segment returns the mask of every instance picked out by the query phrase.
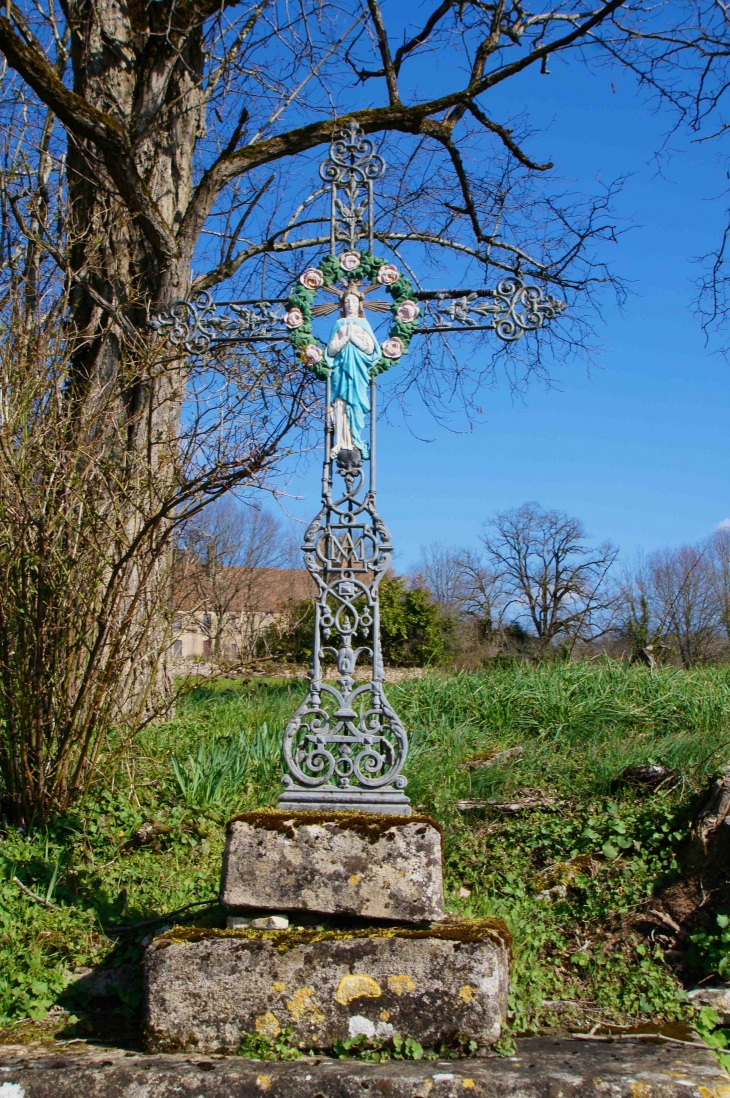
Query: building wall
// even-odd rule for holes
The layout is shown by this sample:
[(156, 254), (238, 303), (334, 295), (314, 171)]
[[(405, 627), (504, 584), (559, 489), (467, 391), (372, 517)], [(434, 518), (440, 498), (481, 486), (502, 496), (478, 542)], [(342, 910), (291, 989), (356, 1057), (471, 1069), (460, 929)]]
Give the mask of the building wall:
[[(209, 658), (213, 653), (212, 649), (218, 634), (217, 616), (212, 613), (198, 611), (176, 613), (172, 628), (172, 659)], [(257, 611), (244, 614), (227, 614), (221, 638), (221, 657), (225, 660), (235, 660), (242, 656), (248, 656), (252, 641), (278, 620), (281, 615), (271, 611)]]

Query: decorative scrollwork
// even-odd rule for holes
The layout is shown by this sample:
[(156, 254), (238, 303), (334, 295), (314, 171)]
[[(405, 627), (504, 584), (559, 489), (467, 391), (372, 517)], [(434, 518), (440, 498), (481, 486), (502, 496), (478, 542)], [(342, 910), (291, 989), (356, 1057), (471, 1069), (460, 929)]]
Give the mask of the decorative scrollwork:
[[(286, 771), (280, 807), (348, 807), (409, 814), (410, 808), (403, 791), (407, 783), (401, 773), (409, 747), (405, 729), (384, 694), (384, 674), (380, 645), (378, 587), (393, 554), (389, 532), (376, 510), (373, 492), (365, 489), (362, 464), (355, 450), (337, 462), (346, 485), (344, 494), (334, 501), (331, 494), (331, 464), (326, 460), (323, 508), (307, 530), (303, 546), (305, 564), (317, 585), (313, 653), (308, 696), (286, 726), (283, 749)], [(355, 686), (354, 671), (360, 655), (372, 661), (370, 682)], [(322, 661), (328, 654), (334, 657), (338, 676), (336, 686), (322, 681)]]
[(359, 124), (353, 121), (349, 121), (334, 134), (328, 159), (320, 165), (320, 176), (331, 188), (330, 233), (331, 251), (334, 253), (336, 241), (344, 241), (352, 249), (356, 249), (361, 238), (366, 238), (371, 252), (373, 245), (373, 182), (382, 176), (386, 168), (385, 159), (375, 151), (374, 142), (365, 136)]
[(454, 329), (491, 330), (504, 342), (515, 342), (527, 332), (535, 331), (561, 314), (567, 305), (535, 285), (528, 285), (515, 276), (501, 280), (495, 289), (487, 288), (458, 295), (445, 292), (422, 292), (415, 295), (417, 299), (429, 301), (431, 325), (421, 331), (446, 331)]
[(192, 295), (189, 299), (173, 303), (168, 309), (157, 314), (150, 320), (150, 328), (166, 335), (170, 343), (192, 354), (203, 354), (216, 344), (265, 340), (270, 341), (287, 338), (288, 332), (281, 315), (283, 302), (266, 300), (233, 302), (215, 302), (207, 292), (203, 291)]
[(384, 158), (375, 151), (374, 142), (365, 136), (359, 124), (354, 121), (348, 121), (334, 136), (331, 144), (329, 157), (320, 165), (320, 176), (326, 182), (347, 185), (351, 180), (360, 185), (376, 180), (384, 173), (386, 166)]

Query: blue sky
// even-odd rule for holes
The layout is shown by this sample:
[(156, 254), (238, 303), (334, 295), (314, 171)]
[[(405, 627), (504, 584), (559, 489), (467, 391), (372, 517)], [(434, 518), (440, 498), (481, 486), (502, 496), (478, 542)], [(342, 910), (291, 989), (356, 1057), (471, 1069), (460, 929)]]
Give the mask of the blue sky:
[[(414, 407), (409, 429), (399, 421), (379, 424), (378, 505), (397, 545), (396, 566), (403, 571), (418, 558), (421, 546), (436, 541), (452, 545), (475, 545), (482, 522), (493, 513), (531, 499), (581, 517), (593, 537), (618, 542), (624, 555), (699, 540), (730, 514), (730, 366), (707, 346), (691, 304), (700, 267), (692, 261), (715, 246), (722, 231), (727, 181), (719, 143), (693, 144), (685, 139), (674, 141), (677, 151), (659, 173), (654, 157), (669, 122), (639, 98), (630, 79), (604, 69), (593, 72), (553, 61), (551, 76), (528, 75), (504, 93), (504, 114), (529, 108), (532, 124), (542, 131), (528, 144), (531, 156), (553, 160), (561, 177), (573, 181), (576, 190), (626, 174), (630, 176), (617, 203), (618, 212), (637, 226), (608, 251), (614, 269), (630, 282), (633, 290), (622, 312), (608, 301), (599, 333), (602, 346), (590, 370), (578, 365), (557, 367), (552, 390), (534, 384), (523, 398), (514, 399), (505, 384), (484, 394), (482, 423), (472, 430), (456, 422), (452, 431), (438, 426), (423, 408)], [(289, 484), (288, 512), (304, 521), (314, 516), (319, 502), (318, 460), (314, 457), (308, 469), (299, 468)]]

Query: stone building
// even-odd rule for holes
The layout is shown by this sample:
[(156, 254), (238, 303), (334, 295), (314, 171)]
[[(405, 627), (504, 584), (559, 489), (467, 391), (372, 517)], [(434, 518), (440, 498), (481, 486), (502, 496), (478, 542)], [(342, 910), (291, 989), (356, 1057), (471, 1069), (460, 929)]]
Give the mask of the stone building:
[(232, 566), (218, 566), (212, 569), (209, 564), (187, 567), (178, 582), (177, 607), (172, 624), (172, 654), (174, 663), (185, 664), (214, 659), (218, 662), (229, 663), (252, 657), (256, 651), (257, 642), (268, 627), (280, 620), (296, 606), (314, 594), (314, 585), (309, 573), (304, 570), (282, 568), (248, 568)]

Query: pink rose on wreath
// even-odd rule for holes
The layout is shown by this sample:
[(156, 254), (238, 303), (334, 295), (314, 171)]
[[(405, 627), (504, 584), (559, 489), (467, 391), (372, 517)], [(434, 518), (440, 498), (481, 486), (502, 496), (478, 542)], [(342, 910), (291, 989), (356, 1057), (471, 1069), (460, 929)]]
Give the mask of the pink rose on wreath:
[(301, 326), (304, 322), (304, 317), (300, 309), (295, 307), (286, 312), (283, 319), (286, 326), (291, 329), (295, 329)]
[(352, 272), (360, 265), (360, 253), (356, 251), (350, 251), (342, 254), (340, 258), (340, 267), (346, 272)]
[(400, 276), (400, 272), (396, 266), (392, 264), (386, 264), (379, 268), (377, 275), (377, 281), (382, 285), (390, 285), (397, 281)]
[(310, 366), (316, 365), (322, 361), (323, 355), (321, 348), (313, 344), (309, 344), (304, 349), (303, 355), (305, 363)]
[(314, 290), (318, 289), (324, 285), (324, 277), (322, 271), (316, 268), (309, 268), (300, 276), (299, 280), (302, 285), (309, 289)]
[(415, 321), (420, 316), (420, 309), (416, 302), (411, 300), (408, 300), (401, 303), (397, 308), (396, 315), (401, 322), (408, 323)]
[(404, 352), (404, 347), (402, 341), (396, 337), (392, 337), (383, 341), (381, 345), (382, 352), (385, 357), (393, 359), (399, 358)]

